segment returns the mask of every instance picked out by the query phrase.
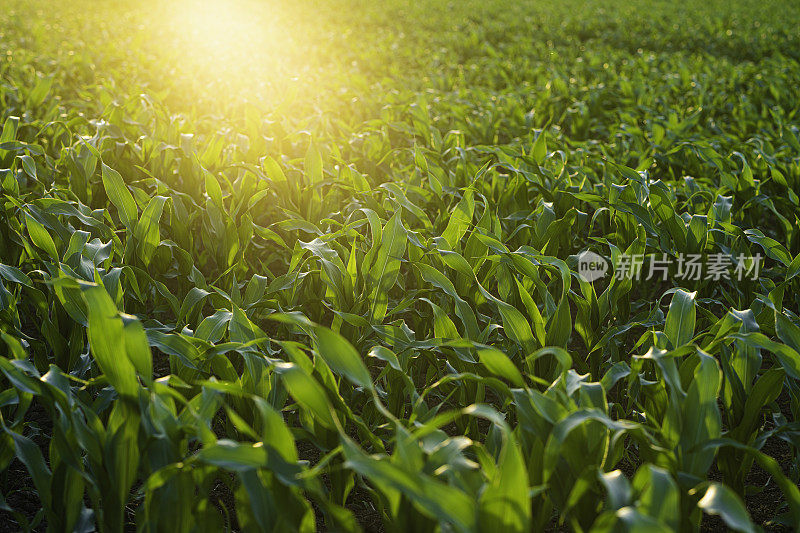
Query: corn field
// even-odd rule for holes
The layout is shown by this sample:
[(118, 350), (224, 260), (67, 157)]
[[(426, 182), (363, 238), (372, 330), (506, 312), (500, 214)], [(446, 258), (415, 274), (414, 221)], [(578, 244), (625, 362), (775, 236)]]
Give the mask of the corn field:
[(0, 531), (294, 532), (797, 531), (800, 523), (800, 4), (788, 0), (566, 1), (323, 0), (95, 1), (0, 0)]

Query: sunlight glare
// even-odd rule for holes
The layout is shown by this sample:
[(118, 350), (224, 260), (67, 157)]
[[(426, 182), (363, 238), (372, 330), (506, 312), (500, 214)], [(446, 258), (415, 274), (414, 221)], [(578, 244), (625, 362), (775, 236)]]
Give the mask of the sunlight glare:
[(259, 18), (244, 2), (236, 0), (212, 0), (208, 1), (188, 0), (182, 4), (175, 21), (175, 28), (187, 42), (188, 47), (187, 52), (203, 57), (210, 63), (215, 63), (220, 61), (244, 63), (253, 59), (249, 54), (266, 52), (263, 47), (267, 40), (265, 35), (268, 29), (259, 25)]
[(295, 75), (293, 71), (303, 67), (304, 59), (299, 56), (291, 25), (286, 24), (284, 15), (276, 4), (268, 1), (240, 0), (183, 0), (170, 7), (163, 34), (170, 42), (171, 55), (170, 65), (191, 79), (199, 93), (214, 99), (238, 102), (272, 100), (283, 91), (282, 86)]

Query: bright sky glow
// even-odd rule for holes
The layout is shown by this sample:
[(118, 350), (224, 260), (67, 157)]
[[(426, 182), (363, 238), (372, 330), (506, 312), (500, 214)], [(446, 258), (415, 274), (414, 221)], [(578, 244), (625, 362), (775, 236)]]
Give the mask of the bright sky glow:
[(233, 102), (255, 101), (276, 103), (293, 90), (297, 80), (309, 69), (313, 56), (309, 51), (309, 35), (300, 29), (282, 8), (269, 1), (243, 0), (182, 0), (165, 8), (164, 24), (159, 33), (164, 39), (165, 43), (156, 43), (156, 53), (167, 58), (166, 62), (157, 61), (161, 68), (166, 68), (165, 76), (173, 72), (193, 81), (200, 94)]

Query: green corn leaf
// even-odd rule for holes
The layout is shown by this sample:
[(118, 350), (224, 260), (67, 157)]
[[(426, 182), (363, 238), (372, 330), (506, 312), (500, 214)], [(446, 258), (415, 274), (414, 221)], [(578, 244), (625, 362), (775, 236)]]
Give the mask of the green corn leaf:
[(344, 376), (356, 385), (369, 389), (373, 387), (370, 374), (355, 348), (340, 335), (327, 328), (317, 326), (313, 329), (317, 340), (317, 347), (320, 354), (334, 371)]
[(26, 213), (25, 218), (26, 222), (26, 226), (32, 242), (39, 248), (45, 251), (52, 260), (58, 262), (59, 257), (54, 240), (52, 238), (42, 224), (30, 215)]
[(222, 190), (218, 180), (210, 171), (204, 171), (204, 180), (206, 193), (214, 204), (219, 210), (224, 211), (223, 196)]
[(31, 91), (28, 95), (28, 99), (27, 103), (30, 107), (35, 108), (41, 105), (47, 97), (54, 80), (53, 75), (39, 78)]
[[(88, 336), (92, 353), (100, 368), (111, 384), (120, 395), (131, 398), (136, 397), (139, 386), (136, 377), (136, 370), (126, 352), (126, 337), (123, 322), (119, 317), (116, 307), (106, 291), (101, 286), (89, 286), (83, 288), (83, 296), (87, 304), (88, 312)], [(147, 365), (140, 361), (141, 365), (146, 369)]]
[(475, 524), (475, 512), (473, 500), (459, 490), (433, 478), (417, 472), (408, 472), (383, 458), (365, 455), (349, 438), (344, 438), (342, 443), (347, 466), (378, 485), (402, 493), (431, 516), (448, 523), (453, 524), (458, 531), (472, 531)]
[(615, 470), (611, 472), (599, 473), (599, 478), (607, 494), (607, 500), (606, 507), (611, 510), (617, 510), (629, 504), (633, 493), (630, 483), (621, 470)]
[(16, 116), (8, 116), (5, 121), (3, 126), (2, 133), (0, 133), (0, 168), (9, 168), (14, 155), (14, 152), (10, 150), (12, 141), (16, 139), (20, 118)]
[(277, 365), (276, 369), (289, 392), (302, 407), (310, 412), (326, 427), (331, 429), (336, 428), (324, 390), (315, 380), (299, 367), (291, 363), (282, 363)]
[(530, 531), (531, 511), (527, 470), (520, 446), (510, 431), (506, 427), (503, 432), (505, 437), (505, 443), (500, 454), (498, 465), (492, 480), (484, 489), (478, 503), (479, 527), (485, 530), (498, 530), (522, 533)]
[(27, 175), (34, 179), (38, 179), (37, 171), (35, 161), (31, 156), (27, 155), (22, 155), (20, 159), (23, 169)]
[(451, 339), (456, 339), (460, 338), (456, 326), (443, 309), (426, 298), (422, 298), (421, 300), (426, 302), (431, 306), (434, 317), (433, 325), (434, 335), (436, 338)]
[(780, 340), (797, 352), (800, 352), (800, 327), (794, 324), (783, 314), (776, 311), (775, 314), (775, 329)]
[(761, 333), (753, 332), (755, 333), (746, 333), (732, 334), (730, 337), (741, 341), (748, 346), (769, 351), (776, 357), (788, 375), (794, 379), (800, 380), (800, 353), (789, 346), (773, 341)]
[(381, 322), (385, 316), (388, 308), (388, 292), (395, 283), (400, 269), (401, 260), (405, 253), (407, 238), (406, 231), (402, 224), (399, 210), (387, 223), (382, 232), (381, 241), (375, 257), (375, 262), (369, 272), (368, 280), (370, 289), (370, 298), (372, 302), (371, 317), (374, 322)]
[(102, 166), (102, 180), (107, 195), (112, 204), (117, 208), (120, 219), (129, 231), (132, 231), (136, 222), (138, 215), (138, 210), (134, 198), (120, 174), (103, 163)]
[(744, 504), (738, 495), (728, 487), (720, 483), (713, 482), (708, 484), (708, 487), (698, 503), (698, 507), (708, 514), (720, 516), (728, 527), (735, 531), (746, 533), (751, 533), (757, 531), (751, 521)]
[(665, 330), (665, 334), (675, 348), (685, 345), (692, 340), (694, 334), (696, 319), (695, 298), (696, 292), (689, 293), (683, 290), (679, 290), (674, 293), (666, 319)]
[(304, 168), (309, 184), (315, 184), (321, 182), (323, 179), (323, 166), (321, 154), (315, 143), (311, 142), (306, 152)]
[(532, 155), (537, 164), (542, 165), (547, 157), (547, 153), (546, 134), (545, 130), (542, 130), (537, 137), (535, 141), (533, 146), (531, 155)]
[(164, 205), (167, 200), (165, 196), (155, 196), (150, 201), (142, 213), (141, 217), (135, 226), (134, 235), (138, 243), (139, 257), (145, 265), (149, 264), (160, 241), (159, 223), (163, 210)]
[(677, 483), (673, 480), (668, 471), (653, 465), (648, 464), (639, 468), (633, 480), (633, 489), (640, 495), (636, 506), (639, 511), (676, 530), (678, 529), (680, 516), (680, 493)]
[(269, 156), (265, 156), (262, 161), (262, 165), (268, 176), (273, 182), (284, 182), (288, 180), (278, 164), (273, 158)]
[(491, 348), (484, 348), (477, 351), (481, 363), (492, 373), (506, 379), (516, 386), (521, 388), (525, 387), (525, 383), (520, 372), (510, 359), (504, 353), (499, 350)]
[(464, 192), (462, 198), (450, 214), (447, 226), (441, 236), (447, 241), (451, 248), (455, 249), (458, 243), (467, 231), (472, 221), (475, 206), (473, 190), (468, 188)]

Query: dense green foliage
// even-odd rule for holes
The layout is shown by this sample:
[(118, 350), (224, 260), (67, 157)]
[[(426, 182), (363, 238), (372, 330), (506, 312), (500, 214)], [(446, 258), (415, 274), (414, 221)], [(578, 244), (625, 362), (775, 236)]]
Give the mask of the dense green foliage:
[[(205, 33), (178, 32), (182, 19), (154, 2), (57, 2), (0, 0), (0, 471), (0, 520), (22, 529), (117, 532), (133, 525), (146, 531), (289, 531), (381, 529), (388, 531), (538, 531), (563, 524), (576, 531), (692, 531), (716, 523), (739, 531), (800, 526), (800, 116), (800, 4), (788, 0), (672, 3), (651, 1), (443, 2), (230, 2), (269, 37), (233, 46)], [(590, 283), (579, 276), (577, 255), (590, 249), (618, 264), (626, 253), (656, 258), (764, 256), (757, 277), (690, 280), (672, 274), (663, 280), (605, 277)]]

